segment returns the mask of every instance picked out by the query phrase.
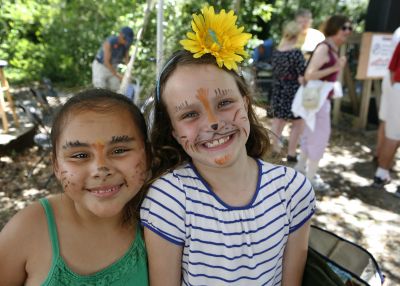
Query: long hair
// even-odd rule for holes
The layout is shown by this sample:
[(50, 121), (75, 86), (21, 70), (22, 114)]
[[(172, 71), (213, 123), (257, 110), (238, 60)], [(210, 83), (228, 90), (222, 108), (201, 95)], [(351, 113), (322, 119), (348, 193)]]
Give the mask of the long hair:
[[(215, 58), (211, 54), (206, 54), (199, 58), (194, 58), (192, 53), (185, 50), (179, 50), (173, 54), (164, 67), (160, 75), (158, 83), (154, 93), (155, 98), (154, 109), (154, 120), (151, 132), (151, 141), (153, 153), (152, 172), (152, 178), (149, 183), (150, 183), (168, 171), (174, 169), (185, 162), (189, 162), (192, 160), (172, 135), (173, 130), (170, 118), (163, 98), (163, 94), (166, 83), (178, 66), (193, 65), (213, 65), (217, 66)], [(248, 111), (248, 115), (250, 126), (250, 133), (246, 145), (247, 154), (252, 157), (262, 157), (268, 150), (270, 144), (267, 131), (259, 122), (252, 107), (252, 103), (250, 90), (242, 76), (235, 72), (224, 67), (223, 70), (231, 75), (234, 79), (242, 96), (247, 98), (249, 104)]]
[[(68, 100), (60, 109), (54, 119), (51, 131), (52, 155), (53, 165), (57, 159), (57, 147), (62, 133), (70, 117), (83, 112), (90, 111), (101, 113), (117, 114), (122, 110), (126, 111), (130, 114), (132, 121), (138, 130), (144, 142), (146, 157), (146, 166), (149, 167), (151, 163), (151, 148), (148, 138), (146, 122), (141, 112), (128, 98), (124, 96), (105, 89), (88, 89), (77, 94)], [(137, 222), (139, 215), (139, 207), (144, 195), (144, 189), (142, 188), (125, 206), (123, 212), (123, 219), (122, 223), (128, 223)]]

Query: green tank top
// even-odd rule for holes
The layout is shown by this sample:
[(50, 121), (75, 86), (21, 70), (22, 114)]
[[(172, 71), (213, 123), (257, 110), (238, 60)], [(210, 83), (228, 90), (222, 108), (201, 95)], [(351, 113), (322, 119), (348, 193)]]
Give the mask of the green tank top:
[(144, 285), (148, 285), (147, 257), (145, 247), (139, 227), (137, 227), (136, 237), (132, 244), (124, 256), (106, 268), (91, 275), (78, 275), (68, 268), (60, 254), (57, 232), (53, 211), (49, 202), (45, 197), (39, 200), (44, 209), (46, 214), (52, 249), (52, 263), (47, 277), (42, 286), (64, 285), (79, 286), (90, 286), (94, 285), (98, 286), (109, 285), (115, 286), (124, 285), (136, 285), (140, 286)]

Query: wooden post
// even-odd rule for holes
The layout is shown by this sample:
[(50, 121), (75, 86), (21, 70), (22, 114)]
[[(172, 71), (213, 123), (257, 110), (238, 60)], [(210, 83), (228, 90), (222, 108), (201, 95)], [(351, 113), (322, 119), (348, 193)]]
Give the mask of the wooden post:
[(351, 102), (352, 108), (354, 114), (358, 114), (359, 109), (359, 103), (356, 95), (355, 86), (354, 80), (353, 80), (349, 66), (350, 65), (346, 65), (344, 69), (344, 81), (346, 84), (348, 92), (349, 97)]
[[(12, 112), (13, 117), (14, 121), (16, 127), (19, 127), (19, 123), (18, 118), (9, 89), (9, 85), (4, 74), (3, 68), (1, 66), (0, 69), (0, 79), (2, 91), (6, 93), (8, 104)], [(4, 98), (2, 94), (2, 103), (0, 104), (4, 104)], [(3, 112), (5, 113), (4, 107), (6, 106), (4, 105), (0, 108), (3, 108)], [(6, 130), (6, 128), (3, 129)]]
[(364, 129), (366, 128), (367, 122), (368, 113), (370, 100), (371, 95), (372, 81), (371, 79), (368, 79), (364, 80), (363, 85), (361, 103), (359, 116), (357, 124), (359, 128)]
[(4, 94), (1, 86), (0, 88), (0, 113), (2, 121), (4, 133), (8, 133), (9, 124), (8, 123), (7, 116), (5, 110)]
[[(335, 100), (334, 98), (333, 115), (333, 124), (336, 125), (337, 125), (339, 120), (340, 114), (341, 102), (341, 98), (336, 98)], [(343, 69), (342, 69), (339, 74), (338, 79), (341, 83), (343, 86)], [(346, 51), (346, 47), (345, 46), (340, 49), (340, 57), (343, 56), (345, 56)], [(348, 65), (346, 62), (346, 66)]]

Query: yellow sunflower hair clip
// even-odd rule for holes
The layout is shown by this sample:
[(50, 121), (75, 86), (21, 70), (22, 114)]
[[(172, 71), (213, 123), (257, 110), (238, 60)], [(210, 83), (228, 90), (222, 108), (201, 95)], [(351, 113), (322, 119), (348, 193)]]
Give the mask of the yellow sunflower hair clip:
[(244, 49), (244, 47), (252, 35), (248, 33), (243, 33), (244, 27), (238, 28), (236, 24), (237, 17), (232, 10), (227, 13), (222, 9), (219, 14), (215, 14), (213, 6), (202, 8), (202, 15), (193, 14), (193, 19), (191, 23), (193, 32), (187, 32), (187, 39), (181, 40), (180, 43), (185, 49), (193, 53), (194, 58), (199, 58), (205, 54), (209, 53), (214, 56), (219, 67), (225, 66), (228, 69), (238, 71), (237, 63), (243, 61), (244, 57), (248, 56), (247, 52)]

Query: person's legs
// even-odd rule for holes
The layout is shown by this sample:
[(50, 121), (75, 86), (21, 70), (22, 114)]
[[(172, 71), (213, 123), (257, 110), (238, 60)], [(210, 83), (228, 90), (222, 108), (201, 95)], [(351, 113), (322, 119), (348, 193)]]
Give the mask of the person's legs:
[(282, 132), (285, 125), (286, 121), (280, 118), (274, 118), (272, 121), (271, 131), (273, 132), (272, 136), (273, 150), (278, 153), (279, 153), (281, 148), (281, 144), (280, 141)]
[(288, 156), (295, 157), (296, 155), (296, 151), (299, 140), (300, 137), (303, 131), (304, 125), (304, 120), (302, 119), (292, 120), (291, 132), (290, 133), (288, 148)]
[(311, 134), (308, 139), (308, 163), (306, 173), (306, 177), (309, 178), (315, 190), (322, 191), (328, 190), (330, 186), (323, 181), (317, 174), (320, 159), (322, 158), (329, 141), (331, 130), (330, 112), (331, 106), (328, 99), (321, 108), (316, 115), (315, 130)]
[(389, 171), (392, 165), (393, 160), (396, 152), (399, 145), (399, 141), (390, 139), (385, 137), (382, 142), (381, 150), (379, 154), (378, 163), (378, 167), (375, 173), (374, 182), (374, 186), (380, 187), (391, 181), (391, 179)]
[(92, 64), (92, 83), (95, 88), (106, 88), (107, 86), (107, 77), (110, 73), (111, 74), (103, 65), (96, 60), (94, 60)]
[(399, 141), (390, 139), (388, 138), (384, 138), (381, 149), (380, 154), (378, 159), (379, 167), (389, 170), (392, 164), (397, 148), (399, 143)]
[(112, 76), (108, 78), (108, 88), (113, 91), (116, 92), (117, 92), (120, 86), (120, 81), (116, 76), (112, 75)]
[(299, 158), (297, 163), (294, 167), (294, 169), (304, 174), (306, 173), (306, 169), (308, 157), (307, 153), (302, 149), (300, 153)]
[(377, 158), (379, 157), (382, 147), (383, 142), (385, 137), (385, 121), (380, 121), (379, 126), (377, 132), (377, 143), (375, 152), (374, 157)]

